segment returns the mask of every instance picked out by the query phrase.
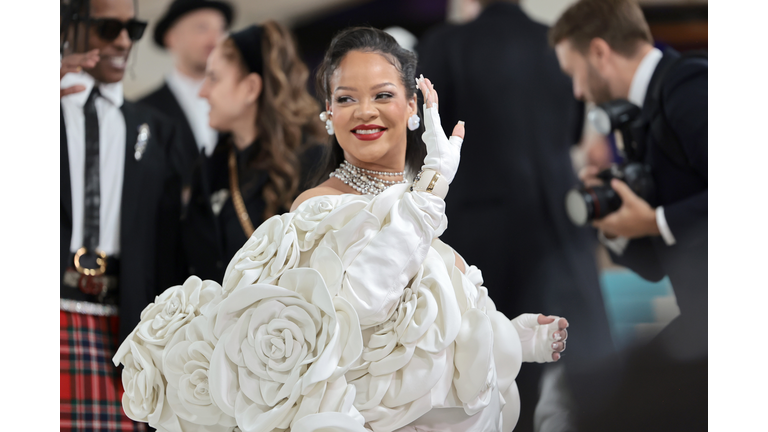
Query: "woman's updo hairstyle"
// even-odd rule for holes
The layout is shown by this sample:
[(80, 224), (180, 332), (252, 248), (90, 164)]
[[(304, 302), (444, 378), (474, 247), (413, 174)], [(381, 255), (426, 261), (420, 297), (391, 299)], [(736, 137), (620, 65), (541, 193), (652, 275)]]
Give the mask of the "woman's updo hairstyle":
[[(317, 72), (316, 88), (319, 96), (331, 102), (332, 91), (330, 82), (334, 72), (346, 55), (350, 52), (355, 51), (380, 54), (400, 72), (401, 81), (406, 91), (406, 99), (413, 97), (417, 91), (415, 79), (417, 63), (417, 58), (414, 53), (400, 46), (392, 36), (381, 30), (370, 27), (354, 27), (343, 30), (334, 37)], [(427, 151), (420, 137), (424, 130), (423, 124), (416, 130), (407, 132), (406, 162), (405, 167), (408, 174), (412, 177), (421, 169)], [(324, 160), (321, 165), (325, 168), (321, 171), (316, 183), (326, 180), (329, 174), (339, 166), (344, 160), (343, 152), (334, 135), (330, 138), (330, 151), (326, 151)], [(417, 114), (421, 114), (417, 106)]]

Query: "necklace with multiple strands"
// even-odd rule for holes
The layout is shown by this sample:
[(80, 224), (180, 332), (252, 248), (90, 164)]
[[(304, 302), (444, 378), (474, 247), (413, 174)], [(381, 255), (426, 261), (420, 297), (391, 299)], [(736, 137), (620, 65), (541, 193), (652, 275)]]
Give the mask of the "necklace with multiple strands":
[(368, 194), (377, 195), (385, 190), (389, 187), (396, 184), (404, 184), (408, 183), (406, 179), (398, 180), (386, 180), (374, 176), (395, 177), (404, 176), (404, 172), (383, 172), (370, 170), (358, 167), (351, 164), (345, 160), (336, 170), (329, 175), (329, 177), (335, 177), (362, 194)]

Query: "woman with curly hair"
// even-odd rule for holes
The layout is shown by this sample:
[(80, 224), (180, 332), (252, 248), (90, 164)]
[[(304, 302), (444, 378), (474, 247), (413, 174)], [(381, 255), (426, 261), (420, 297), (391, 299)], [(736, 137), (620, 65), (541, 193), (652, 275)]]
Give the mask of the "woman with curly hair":
[(295, 44), (288, 30), (274, 21), (269, 21), (260, 26), (255, 25), (231, 34), (220, 42), (209, 57), (205, 80), (199, 95), (210, 102), (209, 122), (211, 127), (224, 134), (209, 159), (201, 155), (195, 170), (191, 190), (184, 195), (185, 209), (182, 219), (181, 242), (183, 249), (179, 272), (183, 275), (196, 274), (204, 278), (221, 282), (227, 263), (260, 223), (274, 215), (288, 211), (294, 198), (303, 190), (302, 183), (314, 159), (318, 159), (321, 149), (310, 144), (318, 142), (323, 130), (318, 118), (319, 106), (307, 90), (308, 69), (298, 56)]

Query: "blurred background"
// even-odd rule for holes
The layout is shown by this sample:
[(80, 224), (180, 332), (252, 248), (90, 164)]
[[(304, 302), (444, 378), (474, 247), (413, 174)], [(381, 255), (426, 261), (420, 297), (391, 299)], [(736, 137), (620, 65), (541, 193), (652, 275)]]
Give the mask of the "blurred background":
[[(412, 48), (427, 30), (446, 21), (460, 23), (474, 19), (481, 9), (474, 0), (229, 0), (235, 10), (234, 31), (272, 18), (290, 27), (294, 33), (302, 56), (313, 74), (334, 34), (345, 27), (356, 25), (369, 25), (389, 31), (406, 48)], [(679, 313), (669, 282), (650, 283), (624, 268), (613, 265), (604, 250), (597, 250), (601, 282), (613, 338), (618, 349), (636, 340), (653, 336)], [(708, 48), (708, 4), (707, 0), (639, 0), (658, 47), (670, 46), (680, 51)], [(159, 18), (168, 7), (172, 0), (138, 0), (138, 17), (150, 22), (142, 40), (134, 47), (124, 82), (125, 97), (135, 101), (160, 85), (165, 73), (173, 68), (171, 57), (153, 43), (151, 35)], [(574, 0), (521, 0), (520, 6), (532, 19), (550, 26)], [(609, 156), (588, 154), (604, 146), (590, 145), (603, 139), (586, 123), (582, 144), (573, 148), (572, 157), (575, 171), (587, 161)]]

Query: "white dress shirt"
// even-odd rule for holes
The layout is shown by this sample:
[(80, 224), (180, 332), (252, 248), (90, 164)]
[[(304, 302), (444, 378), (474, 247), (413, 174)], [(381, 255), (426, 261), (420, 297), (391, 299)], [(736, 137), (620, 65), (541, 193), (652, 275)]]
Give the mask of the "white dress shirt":
[[(642, 108), (653, 74), (658, 64), (663, 57), (663, 53), (658, 48), (653, 48), (641, 61), (633, 77), (630, 87), (628, 97), (628, 101)], [(667, 245), (674, 245), (676, 241), (666, 221), (663, 206), (656, 207), (656, 222), (662, 237)], [(618, 237), (614, 239), (607, 239), (601, 231), (598, 236), (602, 243), (618, 255), (622, 254), (629, 240), (623, 237)]]
[(167, 84), (179, 103), (186, 117), (194, 135), (199, 150), (205, 150), (206, 155), (210, 155), (216, 146), (218, 134), (214, 129), (209, 126), (209, 116), (210, 106), (206, 100), (198, 96), (204, 80), (197, 80), (187, 77), (174, 68), (166, 77)]
[[(100, 192), (99, 225), (100, 229), (98, 249), (110, 256), (119, 256), (120, 248), (120, 216), (126, 145), (126, 125), (121, 109), (123, 102), (123, 91), (122, 82), (110, 84), (98, 84), (101, 96), (95, 102), (99, 125), (99, 164)], [(83, 246), (84, 201), (85, 177), (85, 128), (84, 105), (96, 82), (88, 73), (68, 73), (61, 81), (61, 89), (77, 85), (85, 85), (85, 91), (62, 97), (61, 102), (66, 129), (71, 187), (72, 215), (72, 233), (70, 249), (73, 253)]]

